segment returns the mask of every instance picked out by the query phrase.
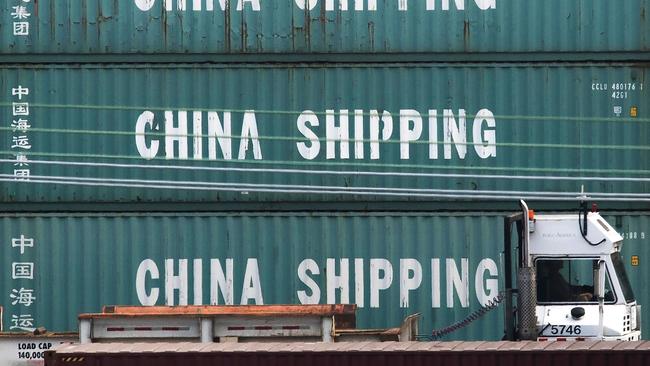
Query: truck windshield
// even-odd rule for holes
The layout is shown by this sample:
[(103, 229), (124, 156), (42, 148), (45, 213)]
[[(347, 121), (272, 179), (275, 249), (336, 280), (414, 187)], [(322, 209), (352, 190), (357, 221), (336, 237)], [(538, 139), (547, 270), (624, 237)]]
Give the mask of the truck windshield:
[(634, 294), (625, 270), (623, 262), (621, 258), (620, 252), (614, 252), (611, 256), (615, 271), (619, 280), (623, 293), (625, 299), (627, 303), (632, 302), (635, 300)]

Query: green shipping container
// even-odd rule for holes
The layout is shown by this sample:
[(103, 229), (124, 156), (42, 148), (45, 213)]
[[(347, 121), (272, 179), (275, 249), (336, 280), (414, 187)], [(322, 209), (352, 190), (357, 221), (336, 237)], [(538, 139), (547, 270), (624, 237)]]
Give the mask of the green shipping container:
[[(647, 58), (644, 52), (650, 50), (650, 27), (647, 20), (648, 0), (543, 0), (279, 0), (139, 0), (31, 1), (9, 0), (0, 7), (0, 52), (10, 62), (16, 62), (15, 54), (31, 54), (19, 59), (28, 62), (46, 59), (78, 62), (85, 59), (80, 55), (129, 54), (143, 59), (177, 61), (180, 55), (166, 56), (159, 54), (191, 54), (185, 60), (219, 60), (218, 55), (263, 55), (268, 58), (298, 59), (307, 54), (314, 54), (314, 59), (321, 60), (328, 54), (361, 54), (378, 59), (396, 55), (395, 59), (427, 59), (449, 57), (463, 58), (476, 53), (474, 59), (511, 60), (512, 56), (498, 56), (504, 53), (518, 53), (517, 59), (573, 60), (616, 59)], [(45, 58), (36, 58), (32, 54), (49, 55)]]
[(0, 69), (2, 151), (1, 202), (241, 202), (432, 201), (448, 199), (480, 199), (501, 200), (519, 197), (541, 200), (574, 200), (582, 190), (604, 203), (612, 199), (641, 202), (649, 200), (648, 168), (650, 164), (648, 70), (646, 64), (496, 64), (333, 65), (94, 65), (27, 65), (5, 66)]
[[(370, 328), (397, 326), (405, 316), (418, 312), (422, 313), (421, 332), (426, 334), (462, 319), (503, 290), (503, 213), (446, 213), (380, 212), (372, 213), (302, 212), (268, 213), (145, 214), (44, 214), (3, 215), (0, 221), (0, 234), (4, 244), (0, 250), (0, 291), (4, 313), (5, 330), (23, 330), (44, 325), (49, 331), (75, 331), (79, 312), (98, 312), (105, 304), (255, 304), (356, 303), (358, 307), (358, 327)], [(640, 304), (649, 304), (650, 296), (643, 286), (648, 277), (647, 259), (650, 255), (648, 241), (650, 218), (646, 213), (617, 213), (606, 217), (625, 238), (623, 254), (631, 283)], [(498, 308), (449, 338), (471, 340), (499, 340), (503, 334), (503, 308)], [(642, 316), (644, 329), (650, 325), (650, 317)]]

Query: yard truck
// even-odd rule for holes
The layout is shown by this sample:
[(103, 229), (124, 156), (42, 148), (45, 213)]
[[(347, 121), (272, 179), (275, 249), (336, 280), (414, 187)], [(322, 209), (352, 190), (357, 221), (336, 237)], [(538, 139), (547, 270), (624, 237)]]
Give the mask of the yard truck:
[[(637, 304), (624, 267), (621, 252), (624, 238), (598, 213), (595, 204), (590, 211), (584, 202), (578, 214), (554, 214), (538, 215), (520, 200), (521, 212), (506, 217), (504, 238), (505, 286), (505, 340), (618, 340), (633, 341), (641, 339), (641, 305)], [(512, 286), (515, 275), (517, 287)], [(516, 260), (516, 271), (512, 266)], [(516, 296), (516, 308), (513, 300)]]

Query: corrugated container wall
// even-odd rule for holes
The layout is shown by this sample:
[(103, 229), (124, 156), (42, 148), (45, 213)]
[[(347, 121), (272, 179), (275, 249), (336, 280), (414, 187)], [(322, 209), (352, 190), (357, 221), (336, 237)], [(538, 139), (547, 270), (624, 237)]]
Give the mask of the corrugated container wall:
[(650, 47), (650, 29), (647, 18), (648, 0), (611, 1), (607, 0), (574, 1), (560, 0), (529, 1), (515, 0), (326, 0), (218, 0), (101, 0), (73, 1), (40, 0), (28, 2), (8, 1), (0, 9), (0, 54), (27, 54), (76, 55), (70, 61), (81, 61), (79, 54), (151, 54), (168, 53), (205, 55), (210, 54), (305, 54), (313, 53), (384, 54), (417, 53), (426, 57), (428, 53), (530, 53), (532, 57), (543, 57), (540, 53), (556, 53), (553, 59), (591, 59), (584, 53), (603, 53), (602, 58), (619, 57), (612, 53), (633, 52), (640, 58)]
[(603, 366), (607, 365), (628, 366), (644, 365), (650, 362), (649, 342), (567, 342), (524, 342), (446, 342), (442, 343), (404, 342), (314, 343), (309, 344), (281, 343), (215, 343), (211, 344), (145, 343), (79, 344), (58, 346), (55, 351), (46, 352), (45, 366), (67, 366), (71, 364), (82, 366), (109, 365), (114, 366), (134, 366), (153, 364), (160, 366), (173, 366), (191, 364), (195, 366), (207, 366), (225, 364), (237, 366), (278, 365), (296, 366), (304, 365), (377, 366), (408, 365), (413, 366), (445, 365), (464, 366), (518, 366), (524, 364), (530, 366), (562, 365), (581, 366)]
[[(643, 199), (650, 188), (639, 175), (647, 174), (649, 130), (648, 67), (644, 64), (494, 64), (442, 64), (232, 65), (63, 65), (5, 66), (0, 70), (2, 97), (1, 115), (13, 124), (2, 126), (3, 182), (0, 198), (5, 202), (140, 202), (343, 201), (431, 200), (469, 194), (507, 200), (512, 196), (574, 198), (582, 190), (605, 199), (613, 196)], [(28, 129), (21, 129), (14, 114), (22, 102), (29, 102)], [(16, 180), (20, 165), (19, 154), (26, 154), (30, 162), (30, 181)], [(18, 86), (29, 89), (29, 94), (17, 95)]]
[[(266, 213), (156, 214), (98, 214), (4, 215), (0, 220), (0, 231), (3, 243), (0, 250), (0, 287), (6, 331), (43, 325), (50, 331), (71, 331), (77, 328), (77, 314), (84, 312), (97, 312), (105, 304), (245, 304), (356, 303), (358, 307), (357, 327), (376, 328), (396, 326), (409, 314), (422, 313), (421, 332), (427, 334), (461, 319), (503, 290), (503, 214), (480, 212), (474, 214), (393, 212), (389, 213)], [(624, 237), (623, 255), (632, 287), (640, 304), (650, 304), (650, 293), (643, 288), (649, 275), (646, 260), (650, 257), (649, 234), (650, 217), (644, 212), (631, 214), (616, 213), (605, 217)], [(449, 338), (467, 340), (499, 340), (503, 334), (503, 311), (500, 307)], [(403, 287), (405, 276), (412, 277), (421, 274), (422, 282), (411, 291)], [(17, 279), (10, 270), (13, 263), (31, 264), (22, 266)], [(17, 301), (21, 289), (33, 290)], [(643, 328), (650, 326), (650, 317), (643, 317)]]

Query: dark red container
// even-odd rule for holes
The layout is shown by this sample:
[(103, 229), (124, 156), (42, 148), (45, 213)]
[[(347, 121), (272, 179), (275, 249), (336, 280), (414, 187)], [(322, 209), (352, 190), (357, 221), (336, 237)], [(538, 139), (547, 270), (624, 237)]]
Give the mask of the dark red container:
[(85, 366), (141, 366), (145, 365), (168, 366), (192, 365), (197, 366), (217, 365), (240, 366), (296, 366), (300, 365), (317, 366), (393, 366), (397, 365), (420, 366), (581, 366), (633, 366), (650, 364), (650, 341), (634, 342), (438, 342), (326, 343), (168, 343), (103, 343), (61, 346), (46, 353), (46, 366), (62, 366), (66, 365)]

